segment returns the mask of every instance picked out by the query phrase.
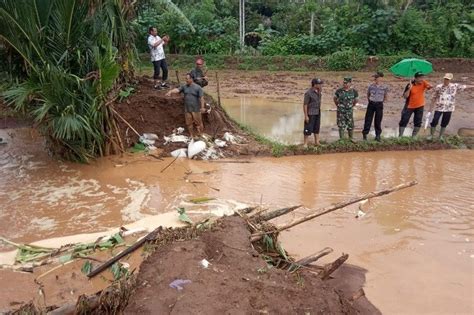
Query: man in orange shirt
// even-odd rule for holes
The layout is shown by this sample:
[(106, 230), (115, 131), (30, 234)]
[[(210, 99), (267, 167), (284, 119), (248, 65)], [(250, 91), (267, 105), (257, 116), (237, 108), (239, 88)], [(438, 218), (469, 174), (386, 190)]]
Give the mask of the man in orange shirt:
[(414, 126), (412, 136), (415, 137), (418, 133), (422, 125), (423, 113), (425, 102), (425, 91), (431, 89), (432, 87), (428, 82), (424, 80), (424, 74), (417, 72), (414, 77), (414, 80), (409, 83), (405, 89), (403, 96), (407, 100), (405, 106), (403, 110), (401, 119), (399, 123), (399, 137), (403, 136), (404, 131), (410, 119), (412, 114), (414, 114), (414, 120), (413, 118)]

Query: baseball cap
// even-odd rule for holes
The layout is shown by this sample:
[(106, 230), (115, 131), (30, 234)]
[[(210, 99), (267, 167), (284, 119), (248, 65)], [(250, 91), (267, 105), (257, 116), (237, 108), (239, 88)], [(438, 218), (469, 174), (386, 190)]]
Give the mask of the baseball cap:
[(379, 71), (377, 72), (371, 76), (375, 78), (384, 77), (384, 73)]
[(323, 84), (323, 81), (322, 80), (318, 78), (314, 78), (311, 82), (312, 85), (321, 84)]
[(446, 73), (444, 77), (444, 79), (452, 80), (453, 78), (453, 74), (451, 73)]
[(425, 76), (422, 72), (416, 72), (414, 75), (415, 79), (416, 78), (420, 77)]
[(352, 82), (352, 77), (350, 76), (346, 76), (348, 77), (344, 77), (343, 82), (346, 83)]

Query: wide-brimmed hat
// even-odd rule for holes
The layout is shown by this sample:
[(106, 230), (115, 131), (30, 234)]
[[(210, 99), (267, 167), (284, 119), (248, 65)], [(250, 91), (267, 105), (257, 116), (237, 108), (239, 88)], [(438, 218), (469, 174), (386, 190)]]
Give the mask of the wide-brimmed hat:
[(453, 79), (453, 74), (451, 73), (446, 73), (444, 77), (442, 78), (446, 79), (451, 80)]
[(348, 83), (352, 82), (352, 77), (350, 76), (346, 76), (348, 77), (344, 77), (343, 81), (344, 83)]

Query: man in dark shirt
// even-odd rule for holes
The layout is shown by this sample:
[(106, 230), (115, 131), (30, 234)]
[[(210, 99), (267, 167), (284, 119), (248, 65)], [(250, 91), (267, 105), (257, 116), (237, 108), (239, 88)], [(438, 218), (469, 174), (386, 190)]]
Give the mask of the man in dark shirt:
[(204, 61), (201, 57), (196, 60), (196, 66), (190, 73), (195, 83), (202, 87), (204, 87), (208, 85), (208, 79), (203, 70)]
[(186, 84), (179, 87), (180, 88), (175, 88), (166, 93), (166, 96), (170, 96), (173, 94), (183, 93), (184, 95), (185, 118), (185, 122), (189, 133), (192, 138), (195, 138), (194, 127), (195, 126), (198, 136), (201, 136), (204, 129), (201, 113), (205, 111), (203, 92), (202, 88), (195, 83), (193, 81), (191, 74), (188, 73), (186, 76)]
[(311, 82), (311, 88), (307, 90), (304, 96), (304, 103), (303, 107), (304, 113), (304, 146), (307, 147), (309, 137), (313, 132), (314, 136), (315, 146), (320, 144), (319, 134), (320, 128), (320, 112), (322, 92), (322, 86), (323, 80), (315, 78)]

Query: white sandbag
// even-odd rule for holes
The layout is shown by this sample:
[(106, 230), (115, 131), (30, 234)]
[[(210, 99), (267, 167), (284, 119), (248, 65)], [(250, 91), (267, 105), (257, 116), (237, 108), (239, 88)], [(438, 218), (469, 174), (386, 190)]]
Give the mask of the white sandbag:
[(236, 143), (236, 137), (230, 133), (229, 132), (225, 132), (224, 135), (224, 139), (228, 142), (232, 143)]
[(145, 133), (141, 136), (145, 139), (150, 140), (157, 140), (159, 139), (157, 135), (153, 133)]
[(183, 148), (175, 150), (170, 153), (172, 157), (179, 158), (183, 158), (187, 157), (187, 149)]
[(193, 140), (189, 143), (188, 148), (188, 157), (191, 159), (196, 155), (206, 149), (206, 143), (203, 141), (198, 141), (194, 142)]
[(219, 148), (225, 147), (227, 146), (227, 142), (219, 139), (215, 139), (214, 143), (215, 143), (216, 146), (221, 147)]

